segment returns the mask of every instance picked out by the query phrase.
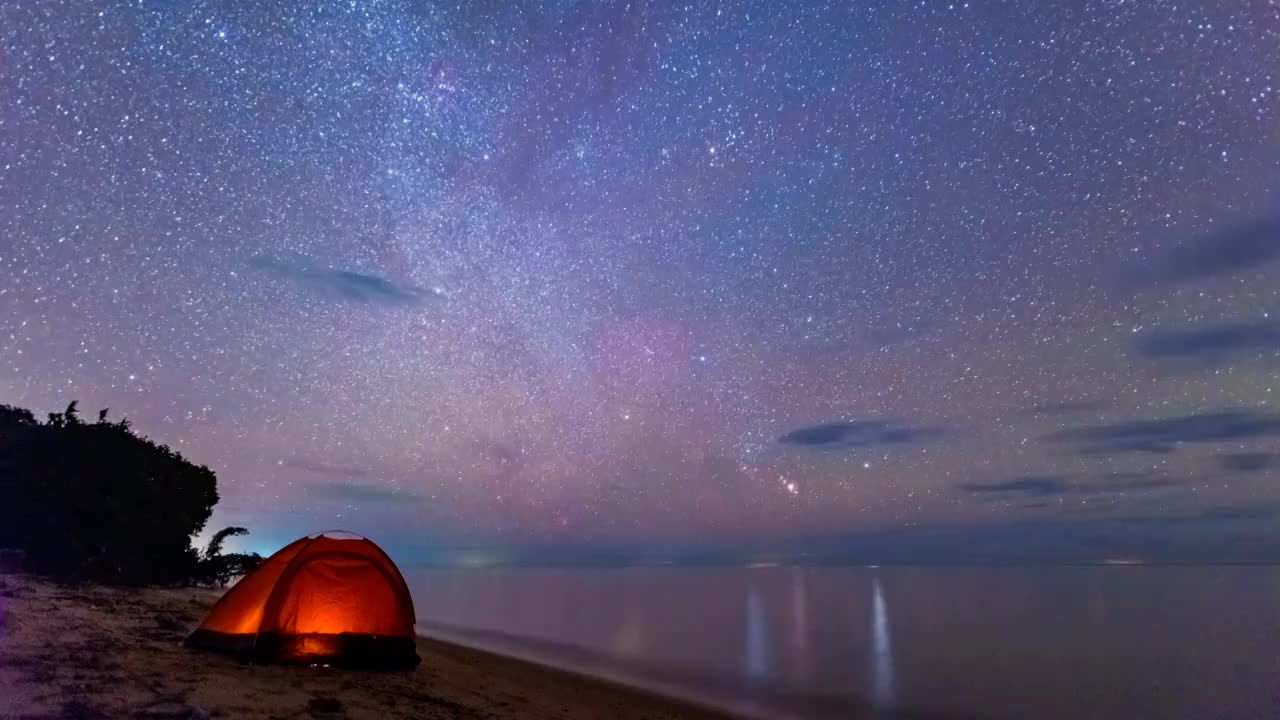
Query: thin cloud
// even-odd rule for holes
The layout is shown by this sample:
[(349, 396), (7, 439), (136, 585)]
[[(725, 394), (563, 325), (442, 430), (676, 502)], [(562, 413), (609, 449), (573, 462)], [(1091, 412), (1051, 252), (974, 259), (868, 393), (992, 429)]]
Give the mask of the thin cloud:
[(1280, 257), (1280, 218), (1269, 218), (1246, 223), (1237, 224), (1177, 247), (1150, 265), (1132, 269), (1129, 273), (1129, 284), (1140, 286), (1163, 285), (1178, 285), (1217, 276), (1253, 270)]
[(1052, 442), (1073, 444), (1081, 454), (1096, 454), (1130, 452), (1171, 453), (1184, 444), (1238, 440), (1280, 434), (1280, 416), (1241, 409), (1229, 409), (1223, 411), (1166, 418), (1137, 420), (1125, 422), (1084, 427), (1050, 434), (1047, 439)]
[(895, 421), (866, 420), (862, 421), (840, 421), (801, 428), (787, 433), (779, 438), (781, 444), (831, 449), (840, 448), (857, 448), (905, 444), (919, 441), (940, 434), (939, 429), (908, 426)]
[(1143, 473), (1117, 473), (1105, 477), (1101, 482), (1074, 482), (1062, 475), (1029, 475), (1002, 481), (986, 483), (964, 483), (959, 486), (961, 490), (972, 494), (1006, 498), (1010, 497), (1043, 498), (1070, 495), (1093, 495), (1153, 491), (1177, 486), (1178, 482), (1172, 478), (1153, 476)]
[(340, 301), (389, 306), (417, 306), (444, 296), (441, 291), (397, 283), (377, 275), (347, 270), (318, 267), (306, 262), (285, 262), (259, 258), (253, 261), (254, 267), (280, 279), (289, 281), (306, 288), (319, 295)]
[(1248, 473), (1261, 471), (1269, 467), (1275, 458), (1274, 454), (1266, 452), (1246, 452), (1219, 455), (1218, 460), (1221, 466), (1226, 470), (1239, 473)]
[(1219, 362), (1232, 356), (1251, 353), (1280, 351), (1280, 322), (1268, 320), (1219, 323), (1168, 330), (1154, 330), (1138, 336), (1136, 340), (1137, 349), (1144, 356), (1160, 359), (1186, 359)]
[(964, 491), (976, 494), (1009, 495), (1036, 497), (1042, 497), (1062, 495), (1068, 491), (1068, 484), (1062, 476), (1026, 476), (1004, 481), (985, 483), (964, 483), (959, 486)]
[(1074, 488), (1076, 493), (1085, 495), (1098, 494), (1125, 493), (1133, 493), (1165, 489), (1175, 487), (1181, 484), (1179, 480), (1163, 476), (1158, 476), (1147, 473), (1111, 473), (1098, 482), (1082, 483)]
[(1280, 516), (1280, 505), (1271, 504), (1248, 506), (1220, 506), (1204, 511), (1198, 515), (1197, 519), (1203, 520), (1229, 522), (1238, 522), (1260, 520), (1268, 520)]

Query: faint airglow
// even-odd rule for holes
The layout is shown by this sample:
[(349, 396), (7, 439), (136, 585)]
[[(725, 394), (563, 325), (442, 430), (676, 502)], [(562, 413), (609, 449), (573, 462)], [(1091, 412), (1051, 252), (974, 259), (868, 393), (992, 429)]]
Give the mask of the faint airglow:
[(450, 551), (444, 559), (450, 566), (466, 568), (482, 568), (500, 566), (510, 561), (510, 557), (501, 550), (493, 549), (467, 549), (463, 550)]

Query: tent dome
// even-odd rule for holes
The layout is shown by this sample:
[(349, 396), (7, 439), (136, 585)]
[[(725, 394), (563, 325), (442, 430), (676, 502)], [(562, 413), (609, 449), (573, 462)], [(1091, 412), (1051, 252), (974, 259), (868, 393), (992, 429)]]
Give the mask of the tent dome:
[(239, 654), (259, 661), (325, 663), (356, 667), (411, 668), (419, 662), (414, 635), (415, 614), (407, 585), (392, 560), (373, 541), (348, 533), (324, 533), (298, 539), (269, 557), (227, 591), (211, 609), (199, 628), (187, 638), (186, 645)]

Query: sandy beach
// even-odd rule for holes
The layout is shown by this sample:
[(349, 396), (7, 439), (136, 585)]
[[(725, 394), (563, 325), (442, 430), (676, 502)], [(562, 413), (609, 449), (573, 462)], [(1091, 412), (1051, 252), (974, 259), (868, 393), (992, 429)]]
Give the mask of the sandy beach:
[(430, 639), (417, 641), (422, 662), (415, 671), (396, 673), (353, 672), (338, 669), (245, 664), (230, 657), (184, 648), (181, 641), (197, 624), (219, 593), (198, 589), (135, 589), (59, 583), (24, 575), (0, 573), (0, 718), (297, 718), (338, 719), (479, 718), (653, 720), (727, 718), (721, 713), (591, 678)]

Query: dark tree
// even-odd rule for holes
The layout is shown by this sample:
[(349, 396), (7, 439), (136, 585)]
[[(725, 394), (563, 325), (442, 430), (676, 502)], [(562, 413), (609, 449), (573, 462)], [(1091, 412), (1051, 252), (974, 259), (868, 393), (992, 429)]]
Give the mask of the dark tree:
[(231, 526), (223, 529), (214, 534), (203, 553), (202, 558), (207, 559), (221, 556), (223, 544), (228, 537), (235, 537), (247, 535), (249, 531), (245, 528), (236, 526)]
[(209, 585), (225, 585), (234, 577), (245, 574), (260, 564), (262, 557), (256, 553), (236, 553), (224, 554), (221, 549), (226, 538), (248, 534), (248, 529), (233, 526), (222, 529), (213, 536), (201, 556), (195, 577), (196, 582)]
[(95, 424), (82, 423), (75, 401), (61, 413), (51, 413), (47, 423), (39, 423), (29, 411), (0, 405), (0, 545), (22, 550), (31, 571), (131, 583), (185, 582), (194, 576), (201, 557), (190, 545), (190, 538), (202, 529), (218, 499), (215, 474), (206, 467), (193, 464), (173, 450), (132, 432), (127, 420), (108, 422), (104, 410)]
[(32, 427), (39, 424), (34, 415), (31, 411), (23, 408), (0, 404), (0, 433), (11, 427)]

